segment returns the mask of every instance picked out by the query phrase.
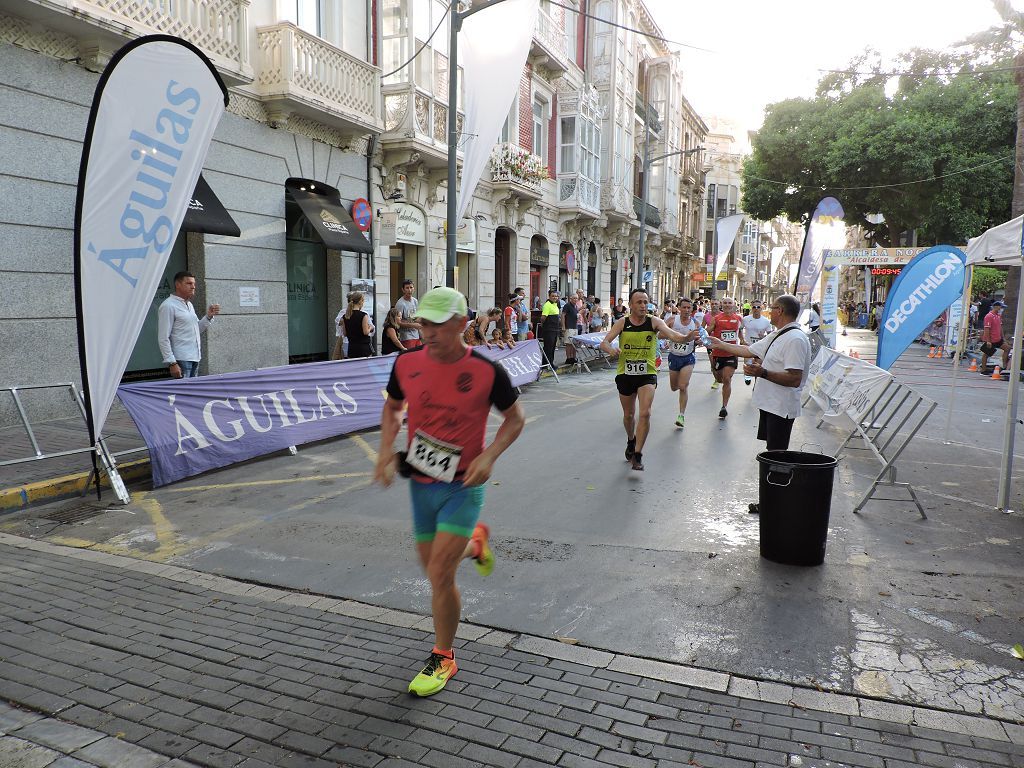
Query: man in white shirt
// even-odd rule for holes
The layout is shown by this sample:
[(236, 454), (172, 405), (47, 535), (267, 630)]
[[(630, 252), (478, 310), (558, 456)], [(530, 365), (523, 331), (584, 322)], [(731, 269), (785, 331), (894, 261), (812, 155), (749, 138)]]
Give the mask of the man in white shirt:
[(787, 450), (793, 423), (801, 409), (801, 392), (806, 380), (811, 360), (810, 343), (797, 321), (801, 310), (798, 298), (791, 295), (782, 295), (771, 304), (771, 321), (779, 330), (748, 346), (729, 344), (712, 337), (708, 340), (713, 348), (754, 360), (744, 365), (744, 373), (760, 380), (755, 387), (751, 402), (761, 410), (757, 438), (766, 441), (768, 450)]
[(174, 275), (174, 292), (158, 307), (158, 343), (163, 361), (173, 378), (187, 378), (197, 376), (201, 352), (200, 334), (210, 326), (220, 310), (220, 304), (211, 304), (202, 319), (198, 318), (191, 301), (196, 289), (196, 282), (193, 273), (182, 271)]

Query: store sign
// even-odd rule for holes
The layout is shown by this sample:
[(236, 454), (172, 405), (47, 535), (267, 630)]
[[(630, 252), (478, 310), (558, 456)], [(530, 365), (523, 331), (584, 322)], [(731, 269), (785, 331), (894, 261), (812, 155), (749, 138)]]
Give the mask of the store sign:
[(379, 245), (384, 246), (391, 246), (397, 244), (397, 228), (399, 216), (397, 212), (383, 212), (379, 218)]
[(691, 281), (697, 283), (702, 283), (706, 281), (707, 275), (702, 272), (696, 272), (691, 274)]
[[(880, 265), (906, 265), (917, 255), (926, 251), (928, 247), (888, 248), (879, 247), (866, 249), (825, 249), (824, 254), (825, 258), (832, 264), (844, 266), (851, 265), (863, 266)], [(962, 250), (967, 246), (960, 246)]]
[(239, 307), (260, 307), (260, 286), (246, 286), (244, 287), (239, 287)]
[(398, 216), (395, 241), (409, 244), (422, 246), (426, 246), (426, 216), (420, 209), (405, 203), (400, 203), (396, 205)]

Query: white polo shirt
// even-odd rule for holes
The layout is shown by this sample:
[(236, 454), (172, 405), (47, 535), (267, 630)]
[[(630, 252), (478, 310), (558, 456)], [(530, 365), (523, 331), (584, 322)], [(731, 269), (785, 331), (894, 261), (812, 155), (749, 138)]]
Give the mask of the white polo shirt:
[[(811, 346), (806, 334), (802, 331), (798, 322), (793, 322), (748, 347), (753, 354), (762, 359), (762, 366), (769, 371), (776, 372), (792, 369), (803, 370), (799, 387), (784, 387), (763, 378), (757, 379), (751, 402), (760, 409), (782, 417), (795, 419), (801, 413), (801, 393), (806, 381), (811, 360)], [(787, 328), (796, 328), (780, 336), (780, 334)]]

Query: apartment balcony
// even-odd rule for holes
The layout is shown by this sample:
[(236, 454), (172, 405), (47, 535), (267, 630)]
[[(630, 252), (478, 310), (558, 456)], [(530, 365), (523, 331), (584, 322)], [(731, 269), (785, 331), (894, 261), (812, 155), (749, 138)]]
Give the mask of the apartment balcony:
[(568, 40), (563, 29), (544, 11), (538, 11), (538, 17), (528, 57), (529, 62), (535, 66), (545, 68), (557, 74), (567, 72), (570, 64), (568, 53)]
[(736, 258), (730, 266), (730, 271), (739, 276), (746, 276), (748, 271), (746, 263), (740, 258)]
[(539, 200), (542, 196), (542, 182), (549, 178), (548, 171), (541, 158), (512, 143), (502, 143), (494, 147), (490, 160), (491, 168), (491, 181), (495, 191), (503, 193), (503, 197), (512, 197), (531, 202)]
[(645, 216), (641, 216), (641, 212), (644, 208), (644, 204), (640, 197), (633, 196), (633, 207), (635, 215), (638, 220), (642, 219), (647, 225), (656, 228), (660, 228), (662, 223), (662, 218), (659, 209), (649, 203), (646, 204)]
[(637, 133), (641, 142), (643, 141), (643, 127), (646, 111), (648, 126), (652, 135), (656, 137), (660, 134), (662, 127), (658, 110), (643, 99), (639, 91), (635, 94), (634, 110), (640, 130)]
[(580, 174), (561, 174), (557, 178), (559, 199), (558, 206), (562, 212), (583, 214), (591, 216), (596, 219), (601, 216), (600, 195), (600, 185)]
[[(384, 131), (380, 138), (382, 146), (391, 158), (390, 164), (399, 165), (415, 161), (430, 169), (447, 169), (448, 141), (447, 131), (448, 109), (446, 101), (441, 101), (426, 91), (411, 84), (384, 85)], [(464, 120), (464, 113), (457, 113), (456, 131), (461, 134)], [(460, 164), (462, 155), (460, 150), (456, 155)]]
[(692, 258), (697, 258), (699, 254), (699, 246), (700, 244), (698, 239), (688, 235), (684, 237), (684, 249), (688, 256)]
[(3, 12), (68, 36), (79, 43), (79, 64), (97, 72), (105, 67), (113, 53), (130, 40), (153, 34), (173, 35), (194, 44), (206, 54), (229, 86), (251, 82), (253, 71), (249, 61), (247, 12), (250, 0), (162, 0), (12, 0), (3, 3)]
[(357, 134), (378, 133), (383, 129), (380, 101), (381, 77), (380, 69), (349, 54), (287, 21), (256, 29), (257, 47), (255, 89), (264, 103), (272, 125), (284, 126), (292, 115), (303, 116), (346, 132)]

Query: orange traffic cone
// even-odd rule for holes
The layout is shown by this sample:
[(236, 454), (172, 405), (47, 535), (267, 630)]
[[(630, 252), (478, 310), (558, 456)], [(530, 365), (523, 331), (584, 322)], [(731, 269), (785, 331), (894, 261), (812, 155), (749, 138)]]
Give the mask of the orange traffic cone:
[(973, 358), (972, 357), (970, 365), (968, 369), (969, 372), (977, 372), (978, 368), (977, 359)]
[(929, 352), (927, 356), (929, 358), (935, 358), (936, 356), (936, 348), (935, 346), (931, 346)]
[(992, 379), (996, 380), (1001, 379), (1001, 368), (999, 365), (995, 365), (994, 370), (991, 376)]

